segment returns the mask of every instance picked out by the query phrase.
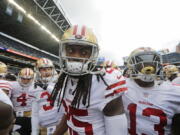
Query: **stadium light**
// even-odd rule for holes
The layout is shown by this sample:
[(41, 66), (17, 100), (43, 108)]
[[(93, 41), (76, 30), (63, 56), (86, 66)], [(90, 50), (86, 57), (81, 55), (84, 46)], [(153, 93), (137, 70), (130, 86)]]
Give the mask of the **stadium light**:
[(51, 35), (52, 34), (45, 26), (41, 25), (41, 28), (49, 34)]
[(16, 8), (22, 12), (29, 18), (38, 25), (52, 37), (55, 41), (60, 42), (60, 41), (56, 36), (52, 34), (53, 33), (49, 31), (46, 27), (41, 24), (40, 23), (37, 19), (34, 18), (31, 14), (27, 14), (26, 10), (20, 6), (13, 0), (8, 0), (9, 2), (10, 3), (16, 7)]
[(53, 39), (54, 39), (58, 42), (60, 42), (60, 41), (55, 35), (51, 35)]
[(24, 13), (25, 14), (26, 14), (26, 10), (20, 6), (13, 0), (7, 0), (16, 7), (17, 7), (17, 9)]
[(41, 25), (38, 20), (37, 20), (30, 14), (27, 15), (28, 17), (29, 18), (35, 22), (36, 24)]

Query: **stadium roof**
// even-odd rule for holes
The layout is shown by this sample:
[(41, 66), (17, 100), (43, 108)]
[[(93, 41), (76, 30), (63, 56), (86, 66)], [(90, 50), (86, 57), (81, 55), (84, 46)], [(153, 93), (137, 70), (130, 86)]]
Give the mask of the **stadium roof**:
[(21, 12), (14, 6), (7, 0), (1, 0), (0, 3), (0, 32), (2, 32), (21, 40), (51, 53), (58, 55), (58, 42), (52, 38), (54, 36), (52, 36), (43, 29), (47, 28), (55, 37), (60, 38), (63, 32), (71, 25), (69, 21), (65, 16), (62, 10), (59, 9), (53, 1), (54, 0), (15, 0), (15, 2), (25, 9), (27, 11), (28, 15), (31, 15), (38, 20), (41, 25), (38, 25), (35, 23), (23, 13)]

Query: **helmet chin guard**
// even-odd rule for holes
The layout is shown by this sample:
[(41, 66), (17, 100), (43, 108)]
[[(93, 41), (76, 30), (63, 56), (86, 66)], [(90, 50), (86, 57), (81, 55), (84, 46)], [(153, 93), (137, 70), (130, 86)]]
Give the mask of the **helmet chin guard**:
[(87, 63), (83, 64), (82, 62), (75, 62), (71, 61), (73, 62), (67, 62), (67, 71), (68, 71), (75, 74), (77, 73), (78, 74), (83, 73), (87, 71), (88, 67)]

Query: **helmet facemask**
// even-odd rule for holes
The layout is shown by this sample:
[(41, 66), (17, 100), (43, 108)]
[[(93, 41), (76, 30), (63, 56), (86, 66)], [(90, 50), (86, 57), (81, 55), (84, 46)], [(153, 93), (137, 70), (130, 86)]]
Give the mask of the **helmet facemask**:
[(158, 75), (161, 68), (161, 59), (159, 55), (154, 52), (142, 52), (136, 55), (132, 56), (128, 59), (129, 67), (132, 73), (131, 72), (130, 77), (135, 79), (139, 79), (145, 82), (152, 82), (160, 75)]
[[(38, 69), (38, 75), (40, 76), (38, 76), (41, 82), (42, 81), (43, 83), (47, 83), (51, 81), (54, 75), (54, 68), (52, 67), (43, 67)], [(40, 71), (42, 70), (46, 69), (44, 70), (48, 69), (52, 69), (50, 70), (44, 71)]]
[[(67, 43), (65, 42), (60, 44), (60, 62), (62, 67), (61, 67), (63, 71), (64, 72), (70, 75), (75, 76), (84, 75), (90, 73), (92, 73), (93, 69), (94, 69), (96, 64), (99, 51), (99, 50), (98, 46), (90, 43), (86, 44), (88, 43), (77, 42), (77, 41), (74, 43)], [(70, 51), (74, 50), (72, 49), (74, 48), (78, 48), (80, 49), (75, 49), (79, 51), (79, 56), (69, 55)], [(71, 49), (73, 50), (68, 50)]]

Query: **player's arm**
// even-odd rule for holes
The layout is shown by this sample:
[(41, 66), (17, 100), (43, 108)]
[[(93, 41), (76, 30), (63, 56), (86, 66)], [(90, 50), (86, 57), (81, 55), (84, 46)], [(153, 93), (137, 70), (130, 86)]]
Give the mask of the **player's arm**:
[(38, 110), (38, 104), (36, 100), (34, 102), (33, 100), (32, 107), (32, 115), (31, 119), (32, 131), (32, 135), (38, 135), (39, 133), (39, 119), (38, 112), (39, 108)]
[(172, 122), (172, 135), (180, 135), (180, 127), (179, 129), (180, 121), (180, 114), (175, 114), (177, 115), (174, 115)]
[(122, 101), (122, 97), (119, 97), (111, 101), (104, 107), (103, 112), (105, 116), (111, 116), (123, 114), (124, 112)]
[(53, 135), (64, 135), (64, 134), (67, 130), (68, 129), (67, 122), (67, 117), (64, 113), (64, 115), (61, 120), (59, 124), (57, 125), (56, 130)]
[(105, 123), (106, 133), (106, 135), (126, 135), (127, 133), (127, 120), (125, 115), (124, 112), (122, 101), (122, 97), (119, 97), (115, 99), (110, 102), (105, 106), (103, 110)]

